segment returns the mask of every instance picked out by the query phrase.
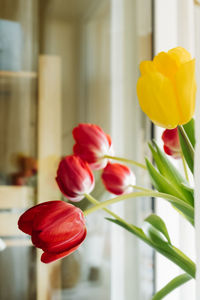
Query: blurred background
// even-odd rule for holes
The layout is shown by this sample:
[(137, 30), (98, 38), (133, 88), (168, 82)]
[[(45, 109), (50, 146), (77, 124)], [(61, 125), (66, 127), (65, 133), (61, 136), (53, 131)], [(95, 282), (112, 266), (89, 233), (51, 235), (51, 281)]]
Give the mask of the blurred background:
[[(153, 293), (179, 273), (179, 269), (155, 253), (147, 246), (122, 229), (104, 219), (105, 213), (97, 212), (87, 218), (88, 236), (82, 246), (72, 255), (46, 266), (39, 261), (41, 253), (32, 246), (29, 238), (18, 230), (17, 223), (20, 214), (32, 205), (49, 200), (62, 199), (54, 179), (58, 162), (61, 157), (72, 153), (73, 141), (71, 131), (80, 122), (96, 123), (106, 132), (112, 136), (116, 156), (123, 156), (143, 163), (145, 155), (150, 157), (147, 147), (147, 141), (154, 137), (159, 141), (162, 131), (156, 130), (140, 110), (136, 94), (136, 85), (139, 74), (139, 63), (143, 60), (151, 60), (153, 55), (160, 51), (166, 51), (178, 45), (183, 46), (194, 55), (200, 47), (198, 31), (200, 27), (200, 7), (198, 1), (185, 0), (37, 0), (0, 0), (0, 300), (9, 300), (98, 300), (150, 300)], [(193, 232), (163, 200), (141, 198), (114, 205), (112, 209), (134, 225), (141, 226), (144, 218), (153, 211), (158, 212), (166, 222), (176, 245), (182, 247), (190, 256), (194, 257)], [(186, 300), (194, 298), (194, 287), (192, 282), (169, 296), (165, 300)], [(100, 200), (108, 199), (111, 195), (106, 194), (100, 181), (100, 173), (96, 172), (96, 185), (93, 195)], [(144, 170), (133, 168), (139, 186), (151, 187), (148, 176)], [(89, 203), (85, 199), (78, 204), (83, 209), (87, 208)]]

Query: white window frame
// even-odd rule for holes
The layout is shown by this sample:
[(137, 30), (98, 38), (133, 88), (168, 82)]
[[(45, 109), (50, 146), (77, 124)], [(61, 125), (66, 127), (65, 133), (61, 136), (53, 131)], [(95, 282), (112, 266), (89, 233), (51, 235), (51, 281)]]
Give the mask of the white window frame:
[[(197, 48), (196, 42), (195, 31), (198, 25), (200, 28), (200, 11), (197, 18), (197, 13), (194, 1), (190, 0), (155, 0), (155, 26), (154, 30), (155, 36), (155, 45), (154, 43), (155, 54), (161, 51), (167, 51), (171, 48), (178, 46), (181, 46), (187, 49), (194, 57)], [(177, 246), (181, 248), (188, 255), (195, 260), (195, 232), (170, 206), (161, 201), (157, 201), (156, 211), (166, 222), (173, 240)], [(156, 275), (157, 289), (160, 288), (175, 276), (180, 273), (180, 269), (175, 267), (159, 255), (156, 255)], [(168, 300), (182, 300), (195, 299), (195, 283), (193, 279), (192, 281), (183, 286), (165, 298)], [(196, 190), (196, 237), (198, 253), (200, 253), (200, 243), (197, 237), (200, 236), (200, 203), (200, 192)], [(200, 186), (200, 170), (196, 167), (195, 173), (196, 179), (196, 186)], [(196, 285), (196, 293), (197, 291), (196, 299), (200, 300), (200, 275), (198, 275), (199, 279), (198, 283)], [(196, 122), (196, 132), (198, 140), (200, 140), (199, 130), (200, 126), (197, 115)], [(156, 137), (160, 140), (161, 130), (157, 129), (156, 132)], [(199, 165), (200, 161), (200, 157), (196, 156), (196, 166)], [(198, 150), (200, 146), (197, 142), (197, 153), (200, 153)], [(194, 12), (196, 13), (196, 25), (195, 23)], [(196, 57), (198, 64), (200, 58)], [(200, 77), (197, 73), (198, 82)], [(197, 94), (197, 101), (200, 95)], [(197, 106), (197, 111), (199, 111), (198, 107), (199, 103)], [(200, 263), (198, 256), (197, 257), (200, 265)]]
[(200, 118), (198, 113), (200, 110), (200, 2), (196, 0), (195, 2), (194, 13), (195, 36), (195, 44), (196, 62), (196, 66), (197, 84), (198, 88), (197, 89), (196, 120), (196, 144), (195, 167), (195, 187), (196, 185), (195, 194), (195, 215), (196, 241), (196, 262), (197, 266), (196, 281), (196, 300), (200, 299), (200, 237), (200, 188), (199, 190), (200, 182), (200, 127)]

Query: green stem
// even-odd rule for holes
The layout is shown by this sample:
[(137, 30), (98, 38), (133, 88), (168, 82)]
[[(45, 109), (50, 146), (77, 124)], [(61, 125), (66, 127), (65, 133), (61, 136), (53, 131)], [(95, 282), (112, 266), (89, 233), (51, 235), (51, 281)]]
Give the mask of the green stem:
[(137, 166), (146, 170), (146, 166), (143, 164), (137, 162), (133, 160), (128, 159), (114, 156), (106, 155), (105, 154), (104, 158), (112, 159), (115, 160), (120, 161), (131, 164)]
[(150, 190), (146, 188), (141, 187), (136, 185), (130, 185), (135, 189), (140, 190), (145, 192), (149, 192)]
[[(98, 201), (93, 197), (89, 194), (85, 194), (85, 197), (93, 204), (98, 204), (101, 202)], [(115, 218), (119, 220), (121, 218), (119, 217), (113, 212), (106, 208), (103, 208), (103, 209)]]
[(178, 287), (182, 285), (188, 281), (192, 279), (192, 278), (189, 274), (185, 273), (186, 274), (182, 274), (176, 277), (172, 280), (164, 287), (153, 296), (152, 300), (160, 300), (164, 298), (167, 295)]
[[(112, 216), (117, 220), (121, 222), (127, 227), (132, 230), (133, 229), (131, 225), (132, 224), (127, 223), (126, 221), (116, 214), (110, 210), (106, 208), (103, 208), (104, 212), (105, 211)], [(88, 200), (89, 201), (93, 204), (97, 204), (97, 205), (101, 203), (94, 198), (94, 197), (89, 194), (85, 194), (85, 196)], [(84, 213), (85, 217), (87, 214), (85, 214), (86, 210)]]
[[(175, 199), (179, 199), (171, 195), (158, 192), (154, 192), (151, 190), (147, 191), (141, 192), (135, 192), (127, 194), (122, 195), (105, 201), (100, 203), (99, 204), (88, 209), (83, 213), (86, 215), (87, 215), (94, 212), (95, 211), (105, 208), (107, 206), (121, 201), (132, 198), (148, 196), (159, 197), (164, 198), (162, 197), (167, 197), (167, 198), (172, 200), (173, 201)], [(189, 205), (185, 203), (180, 200), (183, 204), (185, 206), (189, 206)], [(192, 210), (192, 207), (191, 208)]]
[(181, 156), (184, 170), (186, 180), (189, 182), (189, 178), (187, 168), (186, 162), (182, 151), (181, 149)]
[(193, 225), (194, 221), (194, 208), (189, 205), (178, 198), (174, 196), (168, 194), (157, 192), (155, 192), (151, 190), (142, 192), (135, 192), (127, 194), (122, 195), (108, 200), (100, 203), (99, 204), (88, 209), (83, 213), (86, 215), (92, 213), (97, 210), (104, 208), (109, 205), (116, 203), (123, 200), (132, 198), (149, 196), (152, 197), (158, 197), (163, 198), (167, 200), (172, 204), (179, 209), (189, 218), (190, 218), (190, 221)]

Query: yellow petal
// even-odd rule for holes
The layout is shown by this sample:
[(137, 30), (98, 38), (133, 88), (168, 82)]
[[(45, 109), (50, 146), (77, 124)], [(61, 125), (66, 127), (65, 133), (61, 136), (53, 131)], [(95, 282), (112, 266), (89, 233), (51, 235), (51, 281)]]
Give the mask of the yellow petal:
[(178, 66), (175, 60), (168, 55), (168, 54), (164, 52), (160, 52), (159, 54), (155, 56), (153, 62), (157, 70), (165, 76), (171, 79), (173, 78), (178, 69)]
[(141, 75), (144, 75), (151, 72), (155, 72), (156, 70), (156, 68), (152, 61), (144, 61), (140, 63), (140, 69)]
[(149, 73), (145, 75), (140, 77), (137, 84), (137, 93), (139, 100), (140, 105), (145, 114), (156, 124), (162, 127), (168, 128), (169, 129), (174, 128), (178, 125), (180, 117), (175, 92), (171, 82), (168, 78), (157, 72)]
[(184, 124), (190, 121), (190, 120), (194, 114), (195, 107), (196, 91), (195, 69), (195, 59), (192, 60), (182, 65), (181, 65), (175, 77), (175, 87), (178, 100), (178, 102), (180, 113), (180, 120), (179, 125)]
[(177, 65), (180, 66), (180, 65), (189, 61), (192, 59), (191, 54), (185, 49), (181, 47), (177, 47), (175, 48), (174, 48), (168, 51), (169, 56), (176, 61)]

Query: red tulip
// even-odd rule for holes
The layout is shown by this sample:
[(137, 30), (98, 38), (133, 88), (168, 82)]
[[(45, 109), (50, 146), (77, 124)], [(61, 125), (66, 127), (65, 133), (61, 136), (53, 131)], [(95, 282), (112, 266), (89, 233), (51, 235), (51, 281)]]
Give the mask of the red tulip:
[(135, 183), (135, 177), (131, 170), (126, 166), (121, 164), (115, 163), (114, 164), (108, 163), (108, 164), (103, 171), (102, 175), (102, 179), (106, 189), (110, 192), (114, 194), (119, 195), (131, 192), (133, 189), (132, 185), (136, 184)]
[(84, 217), (82, 211), (78, 208), (70, 204), (63, 201), (49, 201), (37, 205), (29, 209), (19, 218), (18, 225), (19, 229), (28, 234), (31, 235), (34, 246), (38, 248), (41, 248), (44, 252), (41, 257), (41, 261), (45, 263), (49, 263), (56, 260), (64, 257), (75, 251), (80, 245), (84, 240), (86, 236), (86, 229)]
[(84, 194), (88, 194), (93, 190), (94, 186), (94, 177), (92, 172), (88, 164), (79, 157), (75, 155), (69, 155), (71, 156), (67, 156), (63, 159), (61, 161), (58, 167), (56, 180), (61, 191), (69, 200), (77, 202), (78, 201), (82, 200), (84, 198)]
[(83, 160), (87, 161), (92, 169), (96, 170), (104, 168), (108, 164), (108, 159), (104, 158), (105, 155), (112, 155), (113, 153), (112, 148), (112, 144), (110, 136), (104, 133), (104, 132), (99, 126), (92, 124), (84, 124), (80, 124), (73, 129), (73, 136), (76, 142), (73, 148), (74, 154), (80, 156)]
[(172, 156), (177, 159), (181, 157), (181, 148), (179, 139), (178, 130), (179, 129), (176, 128), (172, 129), (168, 129), (164, 130), (163, 134), (162, 135), (162, 139), (164, 143), (163, 147), (166, 154)]

